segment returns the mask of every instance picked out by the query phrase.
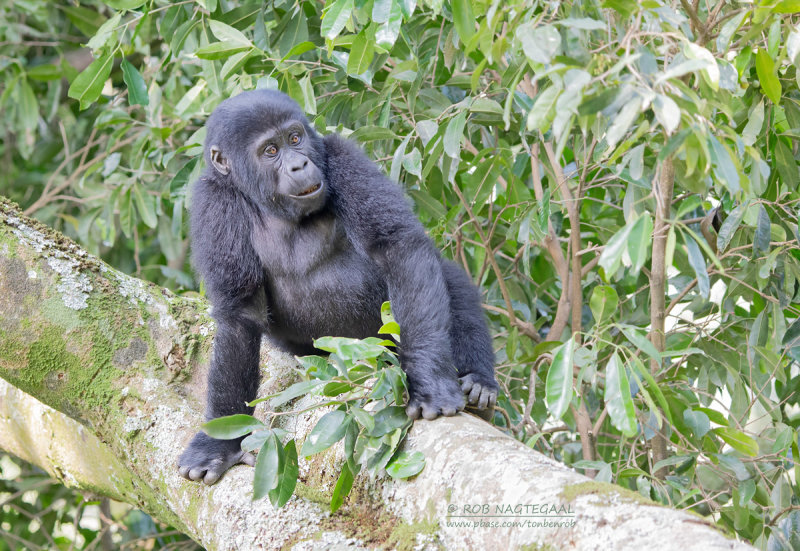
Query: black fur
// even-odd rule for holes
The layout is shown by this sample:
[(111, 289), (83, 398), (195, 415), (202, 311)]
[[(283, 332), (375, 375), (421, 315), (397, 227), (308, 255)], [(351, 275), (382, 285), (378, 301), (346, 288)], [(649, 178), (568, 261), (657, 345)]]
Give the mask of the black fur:
[[(413, 418), (457, 414), (467, 400), (480, 409), (493, 407), (498, 389), (494, 376), (492, 343), (481, 308), (479, 292), (464, 272), (451, 262), (442, 260), (396, 184), (390, 182), (357, 146), (334, 134), (322, 138), (312, 129), (298, 105), (282, 93), (262, 90), (243, 93), (222, 103), (208, 119), (205, 153), (207, 168), (192, 190), (191, 231), (194, 266), (205, 282), (218, 326), (208, 381), (207, 418), (253, 411), (245, 405), (256, 397), (260, 338), (263, 333), (284, 349), (296, 354), (313, 353), (312, 339), (327, 335), (361, 338), (374, 336), (381, 323), (379, 313), (381, 302), (389, 299), (402, 330), (401, 365), (407, 373), (410, 397), (406, 412)], [(253, 464), (253, 456), (240, 451), (240, 440), (218, 441), (198, 432), (179, 460), (181, 475), (212, 484), (232, 465), (241, 462)]]

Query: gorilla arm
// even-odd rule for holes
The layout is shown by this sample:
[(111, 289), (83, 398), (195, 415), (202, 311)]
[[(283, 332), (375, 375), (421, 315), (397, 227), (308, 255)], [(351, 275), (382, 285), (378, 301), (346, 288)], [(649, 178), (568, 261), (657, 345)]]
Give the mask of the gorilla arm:
[(464, 407), (464, 400), (451, 354), (449, 331), (451, 323), (449, 297), (438, 252), (409, 206), (399, 187), (387, 179), (357, 146), (336, 135), (328, 135), (324, 139), (327, 162), (326, 176), (337, 218), (343, 221), (348, 236), (355, 246), (373, 258), (383, 269), (394, 314), (402, 329), (401, 364), (408, 376), (409, 394), (407, 413), (410, 417), (432, 419), (440, 415), (453, 415)]
[[(213, 306), (212, 314), (217, 324), (212, 357), (208, 375), (206, 419), (241, 413), (251, 414), (253, 409), (245, 404), (255, 399), (259, 381), (259, 354), (261, 337), (267, 317), (266, 300), (263, 288), (263, 273), (250, 241), (252, 219), (255, 213), (239, 191), (218, 181), (209, 169), (193, 189), (191, 216), (193, 259), (196, 269), (203, 278)], [(254, 455), (242, 452), (240, 447), (241, 439), (225, 440), (214, 439), (199, 431), (179, 459), (179, 473), (186, 478), (214, 484), (228, 468), (238, 463), (255, 464)]]

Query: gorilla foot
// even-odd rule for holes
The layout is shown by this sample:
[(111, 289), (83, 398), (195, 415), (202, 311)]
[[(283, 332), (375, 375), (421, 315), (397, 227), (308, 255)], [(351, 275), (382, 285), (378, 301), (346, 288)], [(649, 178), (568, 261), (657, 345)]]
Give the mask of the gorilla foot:
[(208, 485), (215, 484), (229, 468), (237, 464), (255, 465), (255, 456), (247, 452), (243, 452), (240, 448), (241, 439), (229, 440), (220, 440), (214, 439), (202, 432), (197, 433), (179, 459), (178, 465), (180, 475), (189, 480), (196, 481), (201, 481)]
[(482, 383), (477, 381), (473, 374), (467, 374), (459, 379), (463, 393), (467, 398), (468, 404), (475, 407), (480, 410), (493, 408), (496, 402), (498, 391), (496, 383), (488, 384)]

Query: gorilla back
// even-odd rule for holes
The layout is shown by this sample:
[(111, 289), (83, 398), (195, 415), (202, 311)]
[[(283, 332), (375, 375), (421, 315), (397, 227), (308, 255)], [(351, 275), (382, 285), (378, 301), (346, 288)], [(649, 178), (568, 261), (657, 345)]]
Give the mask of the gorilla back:
[[(258, 358), (262, 334), (294, 354), (314, 353), (313, 339), (327, 335), (363, 338), (374, 335), (380, 326), (380, 303), (389, 299), (404, 335), (399, 360), (408, 377), (409, 396), (406, 411), (412, 418), (456, 415), (467, 401), (480, 409), (493, 408), (498, 388), (494, 376), (492, 344), (480, 305), (479, 293), (466, 274), (452, 262), (442, 260), (396, 184), (389, 181), (358, 147), (335, 134), (320, 137), (310, 125), (297, 104), (280, 92), (262, 90), (246, 92), (222, 102), (208, 120), (205, 150), (206, 170), (192, 189), (191, 232), (194, 266), (205, 282), (218, 326), (209, 373), (206, 418), (253, 411), (245, 405), (255, 398), (259, 380)], [(254, 464), (253, 456), (240, 451), (240, 440), (216, 440), (198, 432), (179, 459), (179, 471), (187, 478), (212, 484), (232, 465), (241, 462)]]

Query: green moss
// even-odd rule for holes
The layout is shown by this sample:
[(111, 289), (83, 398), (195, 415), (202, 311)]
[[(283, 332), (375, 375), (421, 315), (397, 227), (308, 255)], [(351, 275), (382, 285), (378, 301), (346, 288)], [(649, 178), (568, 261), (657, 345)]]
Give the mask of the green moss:
[(23, 388), (27, 385), (29, 391), (44, 389), (51, 392), (61, 392), (66, 388), (74, 388), (71, 379), (77, 378), (83, 369), (83, 363), (79, 357), (67, 350), (67, 343), (61, 331), (53, 327), (48, 327), (41, 332), (39, 338), (30, 345), (27, 354), (27, 368), (13, 371), (14, 378)]
[(536, 543), (534, 544), (530, 544), (524, 545), (519, 548), (519, 551), (558, 551), (558, 548), (550, 544), (546, 543)]
[(430, 520), (425, 520), (409, 524), (405, 522), (399, 522), (395, 526), (386, 542), (386, 548), (401, 551), (413, 551), (419, 544), (418, 539), (418, 535), (430, 536), (435, 538), (439, 528), (438, 522)]
[(648, 499), (640, 494), (619, 486), (605, 482), (591, 481), (568, 485), (563, 488), (559, 496), (566, 501), (570, 502), (574, 501), (577, 497), (584, 495), (597, 495), (605, 498), (604, 503), (608, 505), (612, 505), (611, 499), (620, 499), (623, 501), (647, 505), (661, 506), (659, 504)]
[(298, 480), (295, 490), (296, 495), (307, 500), (318, 504), (327, 509), (330, 509), (330, 496), (326, 496), (326, 494), (314, 487)]

